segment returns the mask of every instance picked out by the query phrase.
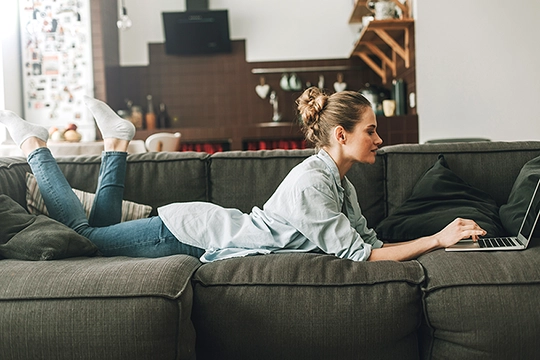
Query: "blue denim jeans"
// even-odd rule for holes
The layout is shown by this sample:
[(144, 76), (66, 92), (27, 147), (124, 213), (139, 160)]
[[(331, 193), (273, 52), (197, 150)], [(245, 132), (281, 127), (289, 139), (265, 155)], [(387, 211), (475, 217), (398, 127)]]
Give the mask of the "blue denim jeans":
[(48, 148), (38, 148), (28, 156), (28, 162), (36, 178), (41, 193), (50, 215), (54, 219), (66, 225), (93, 242), (99, 249), (104, 256), (159, 257), (177, 254), (185, 254), (199, 257), (203, 254), (204, 250), (185, 244), (177, 240), (158, 216), (125, 222), (120, 222), (125, 179), (127, 152), (103, 152), (97, 188), (92, 209), (88, 220), (80, 201), (73, 191)]

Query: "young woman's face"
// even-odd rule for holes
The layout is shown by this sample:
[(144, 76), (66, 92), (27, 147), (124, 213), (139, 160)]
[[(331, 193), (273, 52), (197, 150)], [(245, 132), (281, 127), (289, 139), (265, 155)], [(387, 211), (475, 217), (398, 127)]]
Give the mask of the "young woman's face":
[(377, 126), (376, 118), (374, 113), (370, 108), (362, 115), (363, 119), (356, 125), (353, 131), (347, 134), (348, 139), (347, 143), (349, 146), (349, 154), (355, 161), (363, 163), (369, 163), (371, 164), (375, 162), (376, 152), (383, 141), (379, 136), (376, 130)]

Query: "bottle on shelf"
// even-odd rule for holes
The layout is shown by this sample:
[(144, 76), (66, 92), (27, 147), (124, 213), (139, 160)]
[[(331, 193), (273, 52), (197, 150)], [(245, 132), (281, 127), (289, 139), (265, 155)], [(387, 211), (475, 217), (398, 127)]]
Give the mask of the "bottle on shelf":
[(131, 107), (131, 119), (137, 130), (138, 129), (143, 129), (144, 126), (143, 121), (143, 115), (142, 108), (139, 106), (135, 105)]
[(403, 79), (394, 79), (393, 82), (393, 95), (396, 104), (395, 109), (395, 115), (406, 115), (406, 102), (405, 85)]
[(149, 130), (154, 130), (156, 127), (156, 116), (153, 105), (152, 95), (147, 95), (147, 111), (145, 116), (146, 124), (146, 129)]
[(171, 120), (169, 116), (167, 111), (166, 106), (164, 103), (160, 103), (159, 108), (159, 112), (158, 116), (157, 125), (160, 128), (170, 128), (171, 126)]

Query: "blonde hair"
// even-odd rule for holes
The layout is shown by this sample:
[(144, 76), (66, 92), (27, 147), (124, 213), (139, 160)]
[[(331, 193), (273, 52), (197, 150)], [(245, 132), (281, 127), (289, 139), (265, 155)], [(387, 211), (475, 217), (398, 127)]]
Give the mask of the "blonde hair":
[(364, 96), (357, 92), (353, 91), (345, 91), (339, 92), (329, 95), (323, 91), (316, 87), (310, 87), (296, 101), (298, 111), (301, 118), (301, 127), (307, 141), (319, 148), (330, 145), (330, 139), (332, 131), (336, 126), (342, 126), (348, 132), (352, 132), (357, 124), (361, 121), (366, 110), (371, 109), (371, 104)]

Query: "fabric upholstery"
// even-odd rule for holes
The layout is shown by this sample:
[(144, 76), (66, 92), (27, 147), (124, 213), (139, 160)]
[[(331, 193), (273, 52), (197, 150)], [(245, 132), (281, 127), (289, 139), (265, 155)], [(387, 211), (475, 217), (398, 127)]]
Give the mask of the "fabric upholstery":
[(261, 207), (272, 194), (291, 169), (309, 156), (316, 153), (312, 150), (294, 150), (290, 151), (278, 150), (265, 151), (241, 152), (236, 151), (213, 154), (210, 159), (210, 201), (225, 207), (233, 207), (249, 213), (253, 206)]
[[(51, 358), (82, 359), (194, 358), (195, 343), (199, 359), (279, 358), (284, 359), (402, 359), (423, 357), (433, 359), (466, 358), (539, 358), (535, 335), (539, 334), (536, 306), (539, 297), (538, 248), (534, 247), (522, 252), (485, 254), (433, 252), (411, 262), (355, 263), (320, 254), (282, 254), (230, 260), (200, 266), (196, 259), (181, 256), (161, 259), (81, 258), (44, 262), (0, 260), (0, 347), (3, 359)], [(261, 205), (293, 165), (310, 155), (311, 150), (286, 152), (278, 151), (208, 154), (188, 153), (156, 153), (129, 156), (126, 190), (126, 199), (156, 207), (172, 201), (212, 201), (249, 211), (253, 205)], [(380, 149), (375, 165), (356, 164), (347, 176), (356, 187), (362, 208), (370, 225), (374, 226), (404, 202), (424, 172), (443, 154), (451, 169), (466, 182), (487, 192), (499, 205), (506, 204), (513, 184), (525, 163), (540, 155), (540, 142), (477, 143), (388, 146)], [(89, 192), (95, 191), (100, 159), (96, 157), (60, 158), (60, 166), (73, 187)], [(30, 169), (23, 158), (1, 158), (0, 163), (0, 194), (8, 194), (24, 207), (26, 189), (23, 178)], [(502, 329), (517, 330), (518, 337), (509, 336)], [(480, 316), (469, 308), (477, 300)], [(499, 275), (487, 275), (490, 269), (499, 270)]]
[(279, 254), (228, 260), (203, 265), (194, 276), (194, 306), (192, 318), (197, 332), (197, 359), (236, 359), (240, 358), (275, 359), (283, 358), (295, 359), (417, 358), (416, 329), (420, 322), (421, 310), (419, 285), (424, 279), (424, 272), (417, 262), (357, 262), (342, 260), (330, 255), (306, 254)]
[[(254, 206), (262, 207), (291, 169), (306, 158), (316, 152), (312, 149), (305, 150), (282, 150), (215, 153), (210, 158), (210, 201), (225, 207), (238, 208), (245, 212), (250, 212)], [(354, 164), (347, 176), (356, 188), (362, 211), (369, 224), (375, 224), (383, 218), (384, 212), (383, 161), (379, 158), (375, 165)]]
[(24, 207), (26, 206), (26, 185), (24, 181), (25, 174), (31, 170), (24, 157), (0, 157), (0, 194), (4, 194), (8, 196)]
[[(129, 155), (126, 176), (126, 184), (123, 199), (151, 206), (153, 210), (150, 215), (156, 215), (158, 207), (172, 202), (195, 201), (208, 201), (207, 168), (206, 160), (209, 155), (204, 153), (185, 152), (156, 152)], [(57, 160), (61, 169), (68, 179), (72, 187), (87, 192), (95, 192), (97, 185), (97, 175), (99, 171), (100, 157), (95, 156), (87, 157), (62, 157)]]
[(50, 260), (81, 256), (92, 256), (98, 254), (98, 248), (87, 239), (61, 223), (42, 215), (38, 216), (28, 214), (22, 206), (6, 195), (0, 195), (0, 217), (1, 221), (0, 232), (0, 259), (7, 258), (26, 260)]
[[(522, 220), (529, 205), (531, 197), (540, 179), (540, 157), (536, 157), (525, 164), (518, 175), (512, 187), (508, 202), (500, 207), (499, 213), (503, 225), (509, 234), (517, 234), (521, 226)], [(540, 234), (540, 229), (536, 231), (535, 238)]]
[(385, 159), (385, 169), (387, 216), (395, 211), (410, 195), (414, 186), (425, 171), (436, 161), (439, 154), (443, 154), (453, 172), (473, 187), (481, 189), (489, 194), (499, 206), (506, 203), (515, 179), (525, 163), (535, 157), (540, 156), (540, 147), (539, 142), (493, 142), (397, 145), (381, 148), (380, 153)]
[[(31, 214), (38, 215), (42, 214), (48, 216), (49, 216), (48, 210), (40, 193), (36, 178), (33, 174), (27, 173), (26, 178), (27, 191), (26, 196), (27, 208)], [(152, 209), (151, 207), (146, 205), (124, 200), (122, 203), (122, 212), (121, 221), (123, 222), (148, 217)], [(89, 218), (95, 197), (95, 194), (76, 189), (72, 189), (81, 202), (86, 213)]]
[(0, 265), (0, 347), (3, 359), (189, 359), (194, 359), (195, 334), (190, 318), (192, 303), (192, 290), (189, 278), (200, 264), (197, 259), (183, 254), (168, 257), (153, 259), (118, 257), (78, 258), (46, 262), (27, 262), (15, 260), (1, 260)]
[(529, 249), (520, 251), (450, 253), (440, 250), (422, 256), (418, 259), (426, 271), (427, 277), (424, 286), (424, 304), (425, 320), (423, 344), (423, 359), (449, 358), (459, 354), (458, 358), (491, 359), (531, 359), (540, 358), (540, 348), (537, 343), (540, 332), (540, 313), (537, 308), (540, 295), (540, 244), (536, 243)]
[(387, 218), (380, 222), (376, 229), (379, 238), (393, 242), (409, 240), (431, 235), (440, 231), (451, 222), (458, 217), (474, 220), (487, 232), (487, 236), (505, 236), (506, 232), (499, 219), (499, 208), (493, 199), (485, 192), (470, 185), (457, 176), (449, 167), (443, 155), (439, 155), (438, 159), (432, 167), (427, 170), (414, 187), (411, 196), (402, 204)]

